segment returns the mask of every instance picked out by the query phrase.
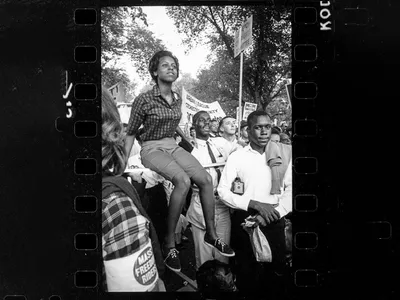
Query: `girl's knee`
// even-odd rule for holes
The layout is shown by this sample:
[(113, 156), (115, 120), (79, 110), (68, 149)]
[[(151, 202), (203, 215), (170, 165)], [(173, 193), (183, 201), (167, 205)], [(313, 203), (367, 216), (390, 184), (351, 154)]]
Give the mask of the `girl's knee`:
[(204, 172), (199, 176), (198, 180), (199, 181), (195, 183), (200, 187), (212, 186), (213, 184), (212, 178), (210, 174), (206, 172)]
[(174, 186), (180, 188), (187, 190), (189, 190), (189, 189), (191, 185), (191, 181), (188, 175), (187, 174), (182, 172), (182, 173), (177, 174), (174, 178), (173, 181)]

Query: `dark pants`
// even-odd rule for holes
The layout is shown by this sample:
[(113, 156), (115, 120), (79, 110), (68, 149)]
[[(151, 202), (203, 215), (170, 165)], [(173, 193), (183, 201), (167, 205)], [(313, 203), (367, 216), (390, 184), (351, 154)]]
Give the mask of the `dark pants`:
[(231, 245), (236, 254), (234, 258), (233, 271), (236, 276), (236, 285), (239, 291), (248, 294), (258, 295), (263, 299), (282, 299), (284, 290), (283, 276), (285, 267), (285, 258), (286, 248), (284, 227), (285, 229), (285, 222), (283, 218), (275, 222), (264, 227), (260, 226), (261, 230), (268, 240), (272, 254), (272, 263), (261, 263), (256, 261), (251, 244), (249, 235), (240, 225), (249, 214), (245, 211), (235, 210), (232, 216)]

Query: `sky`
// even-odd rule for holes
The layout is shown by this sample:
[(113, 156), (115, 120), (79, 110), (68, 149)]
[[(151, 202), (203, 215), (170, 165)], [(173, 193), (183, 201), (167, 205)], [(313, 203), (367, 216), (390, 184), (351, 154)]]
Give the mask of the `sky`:
[[(172, 19), (167, 16), (164, 6), (142, 6), (143, 12), (147, 14), (148, 29), (154, 33), (157, 38), (161, 39), (171, 52), (179, 59), (180, 69), (180, 74), (189, 73), (195, 78), (198, 71), (207, 65), (206, 58), (210, 51), (209, 51), (208, 47), (200, 46), (194, 47), (186, 56), (185, 51), (185, 46), (182, 45), (183, 36), (178, 33)], [(124, 67), (126, 67), (126, 71), (131, 80), (133, 80), (138, 83), (138, 91), (142, 89), (146, 84), (137, 74), (135, 69), (132, 64), (126, 63), (128, 59), (126, 58), (121, 60)]]

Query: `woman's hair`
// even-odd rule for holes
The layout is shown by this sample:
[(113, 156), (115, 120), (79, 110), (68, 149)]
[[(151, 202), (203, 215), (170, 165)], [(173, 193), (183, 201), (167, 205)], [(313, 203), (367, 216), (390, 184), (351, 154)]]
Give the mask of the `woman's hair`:
[(124, 147), (124, 141), (125, 137), (123, 128), (118, 111), (117, 107), (111, 95), (107, 89), (103, 87), (102, 90), (102, 176), (114, 176), (122, 174), (124, 172), (126, 165), (126, 157)]
[(160, 59), (163, 57), (167, 56), (173, 58), (177, 67), (177, 79), (179, 76), (179, 63), (178, 59), (169, 51), (164, 50), (160, 51), (159, 51), (153, 55), (154, 56), (150, 59), (149, 66), (149, 71), (151, 76), (153, 80), (157, 83), (157, 76), (154, 75), (154, 72), (157, 71)]

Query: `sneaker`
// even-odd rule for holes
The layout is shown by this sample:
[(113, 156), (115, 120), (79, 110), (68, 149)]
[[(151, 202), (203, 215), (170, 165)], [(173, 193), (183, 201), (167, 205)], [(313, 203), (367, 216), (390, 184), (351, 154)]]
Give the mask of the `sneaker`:
[(169, 248), (168, 252), (164, 260), (165, 265), (170, 269), (173, 271), (178, 272), (182, 271), (181, 270), (181, 266), (180, 261), (178, 255), (179, 251), (175, 248)]
[(228, 245), (219, 238), (215, 239), (214, 241), (210, 240), (207, 240), (205, 235), (204, 242), (208, 245), (214, 247), (219, 251), (221, 255), (228, 257), (232, 257), (235, 256), (235, 252), (231, 249), (229, 245)]

